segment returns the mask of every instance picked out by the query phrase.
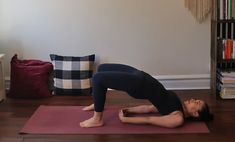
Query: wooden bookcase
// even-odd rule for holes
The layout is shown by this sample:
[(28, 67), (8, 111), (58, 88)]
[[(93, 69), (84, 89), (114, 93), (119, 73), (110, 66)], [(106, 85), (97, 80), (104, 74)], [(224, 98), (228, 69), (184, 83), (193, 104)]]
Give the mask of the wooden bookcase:
[[(213, 5), (212, 9), (211, 22), (211, 86), (212, 92), (216, 97), (218, 99), (223, 99), (228, 98), (223, 96), (222, 98), (220, 94), (224, 94), (224, 90), (225, 87), (227, 92), (226, 84), (223, 82), (225, 79), (223, 75), (223, 74), (227, 74), (232, 75), (235, 73), (235, 50), (230, 48), (228, 48), (228, 44), (229, 44), (233, 41), (235, 41), (235, 18), (234, 14), (230, 14), (235, 11), (235, 6), (233, 5), (232, 4), (235, 0), (212, 0), (212, 5)], [(231, 10), (223, 10), (227, 8), (228, 7), (233, 8), (232, 12), (229, 11)], [(235, 75), (234, 77), (234, 91), (235, 91)], [(232, 2), (230, 7), (229, 5), (229, 1)], [(233, 95), (232, 98), (230, 95), (229, 99), (233, 99)], [(230, 86), (229, 87), (233, 86), (233, 85), (229, 84)], [(234, 95), (234, 100), (235, 98), (235, 93)], [(235, 42), (232, 43), (235, 44)], [(230, 93), (225, 93), (228, 94)]]

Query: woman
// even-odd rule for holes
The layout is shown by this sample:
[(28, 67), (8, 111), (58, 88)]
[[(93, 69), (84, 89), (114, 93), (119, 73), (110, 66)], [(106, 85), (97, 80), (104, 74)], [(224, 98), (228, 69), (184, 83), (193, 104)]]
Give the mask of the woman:
[[(205, 121), (212, 120), (213, 116), (210, 112), (208, 106), (204, 101), (192, 99), (185, 101), (182, 103), (175, 93), (171, 91), (166, 90), (162, 84), (157, 80), (148, 74), (133, 67), (121, 64), (101, 64), (98, 69), (97, 73), (93, 77), (93, 102), (95, 103), (82, 109), (86, 111), (94, 110), (94, 116), (80, 123), (80, 127), (98, 127), (104, 125), (103, 118), (103, 113), (106, 97), (107, 88), (124, 91), (134, 98), (139, 99), (145, 99), (150, 101), (152, 105), (144, 105), (122, 109), (119, 113), (119, 118), (123, 123), (144, 124), (148, 124), (171, 128), (177, 127), (183, 124), (186, 118), (192, 118), (196, 120)], [(162, 115), (160, 116), (129, 117), (128, 116), (129, 113), (152, 113), (154, 112), (158, 112)]]

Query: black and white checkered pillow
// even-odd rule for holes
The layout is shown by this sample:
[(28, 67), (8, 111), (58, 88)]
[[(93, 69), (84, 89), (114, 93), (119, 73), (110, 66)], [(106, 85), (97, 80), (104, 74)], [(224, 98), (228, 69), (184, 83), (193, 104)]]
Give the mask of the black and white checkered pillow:
[(54, 67), (54, 94), (57, 95), (84, 95), (91, 94), (91, 90), (92, 88), (91, 84), (91, 80), (93, 72), (95, 56), (94, 54), (86, 56), (80, 57), (67, 56), (63, 56), (52, 54), (50, 54), (50, 56), (52, 63)]

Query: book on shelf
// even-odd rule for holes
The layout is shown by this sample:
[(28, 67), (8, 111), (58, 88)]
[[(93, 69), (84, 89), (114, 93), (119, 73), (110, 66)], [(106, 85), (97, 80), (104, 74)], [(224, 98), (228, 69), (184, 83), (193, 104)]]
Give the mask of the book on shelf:
[(235, 59), (235, 40), (231, 39), (220, 39), (222, 40), (218, 40), (218, 59)]
[(235, 77), (235, 72), (222, 72), (220, 73), (222, 77)]
[(223, 99), (235, 99), (235, 95), (233, 94), (226, 94), (222, 92), (220, 92), (220, 97)]
[(235, 0), (219, 0), (219, 19), (223, 20), (224, 19), (234, 19), (235, 17)]
[(232, 18), (234, 18), (235, 20), (235, 0), (233, 0), (232, 5)]
[(217, 82), (218, 82), (224, 85), (226, 84), (230, 84), (230, 87), (232, 83), (233, 84), (235, 85), (235, 72), (234, 71), (230, 72), (217, 71)]
[(235, 83), (226, 83), (224, 84), (219, 84), (217, 87), (221, 98), (224, 99), (235, 99)]
[(232, 59), (235, 59), (235, 40), (232, 40), (232, 44), (231, 42), (232, 46), (232, 51), (233, 51), (232, 55)]
[[(235, 88), (235, 83), (223, 83), (225, 84), (220, 84), (220, 88), (231, 88)], [(220, 89), (220, 90), (221, 90), (222, 89)]]
[(233, 76), (232, 78), (228, 77), (223, 77), (222, 76), (221, 81), (223, 84), (228, 84), (226, 83), (230, 84), (234, 83), (235, 85), (235, 78)]
[(223, 47), (224, 49), (223, 42), (223, 41), (220, 37), (219, 39), (218, 37), (217, 42), (218, 40), (217, 45), (218, 43), (217, 48), (217, 59), (220, 60), (224, 59), (224, 51)]
[(221, 92), (226, 95), (235, 95), (235, 87), (224, 87), (222, 86), (221, 88)]
[(231, 39), (226, 39), (227, 53), (227, 59), (234, 59), (232, 58), (233, 52), (233, 40)]

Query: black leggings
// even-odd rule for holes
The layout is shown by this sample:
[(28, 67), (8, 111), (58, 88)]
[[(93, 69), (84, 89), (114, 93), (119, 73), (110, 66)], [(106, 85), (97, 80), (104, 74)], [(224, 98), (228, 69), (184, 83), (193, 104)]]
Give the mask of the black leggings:
[(104, 108), (106, 97), (106, 93), (108, 88), (127, 92), (129, 95), (135, 98), (139, 98), (137, 97), (140, 96), (141, 92), (141, 83), (142, 81), (141, 72), (137, 69), (130, 66), (125, 65), (121, 64), (101, 64), (98, 68), (97, 72), (93, 77), (92, 82), (93, 88), (93, 94), (94, 108), (96, 112), (102, 112)]

